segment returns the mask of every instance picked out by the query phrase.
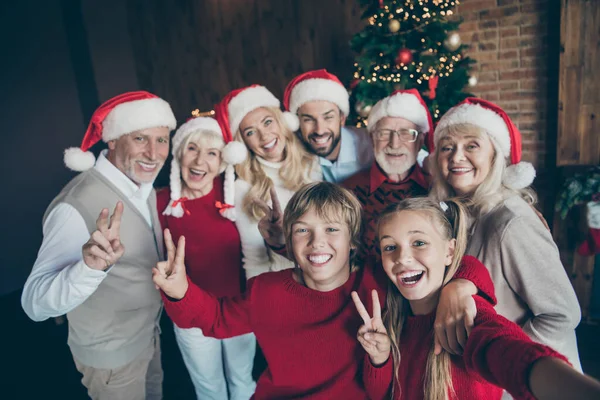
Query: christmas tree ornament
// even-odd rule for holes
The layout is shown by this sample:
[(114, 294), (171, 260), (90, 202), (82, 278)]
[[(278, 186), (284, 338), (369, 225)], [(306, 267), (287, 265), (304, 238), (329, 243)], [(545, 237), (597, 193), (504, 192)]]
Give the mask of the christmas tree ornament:
[(434, 100), (436, 97), (436, 90), (438, 85), (439, 77), (440, 76), (432, 75), (429, 80), (428, 83), (429, 92), (428, 96), (430, 100)]
[(461, 40), (460, 35), (456, 32), (451, 32), (446, 38), (443, 43), (444, 46), (447, 50), (452, 52), (457, 50), (460, 46), (461, 44)]
[(395, 33), (399, 31), (401, 26), (399, 21), (396, 19), (391, 19), (388, 24), (389, 31), (392, 33)]
[(396, 61), (397, 64), (404, 64), (404, 65), (408, 64), (412, 61), (413, 57), (412, 53), (409, 49), (405, 48), (404, 48), (399, 51), (395, 61)]
[(370, 105), (366, 105), (364, 102), (360, 101), (356, 103), (355, 108), (356, 112), (363, 118), (367, 118), (372, 108), (372, 106)]
[(353, 79), (350, 83), (349, 88), (352, 89), (353, 89), (359, 84), (360, 80), (361, 79)]
[(468, 80), (468, 82), (469, 86), (473, 87), (477, 85), (478, 81), (477, 77), (475, 76), (470, 76)]

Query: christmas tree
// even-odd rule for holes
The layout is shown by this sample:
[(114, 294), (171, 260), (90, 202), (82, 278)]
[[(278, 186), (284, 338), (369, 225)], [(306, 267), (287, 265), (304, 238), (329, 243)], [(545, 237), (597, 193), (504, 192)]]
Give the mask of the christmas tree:
[(350, 45), (357, 54), (353, 79), (350, 84), (352, 105), (350, 120), (358, 126), (363, 126), (372, 106), (379, 100), (389, 95), (395, 90), (417, 88), (426, 102), (435, 121), (451, 107), (470, 95), (463, 91), (468, 84), (472, 86), (476, 84), (476, 77), (469, 77), (470, 65), (475, 61), (461, 54), (464, 48), (457, 30), (462, 21), (454, 16), (453, 9), (460, 2), (452, 0), (359, 0), (365, 10), (362, 17), (367, 23), (365, 28), (351, 39)]

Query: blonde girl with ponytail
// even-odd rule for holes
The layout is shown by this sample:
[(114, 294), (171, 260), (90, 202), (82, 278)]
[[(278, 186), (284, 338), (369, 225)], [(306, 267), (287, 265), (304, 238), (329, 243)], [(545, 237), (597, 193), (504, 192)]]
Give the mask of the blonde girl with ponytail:
[(383, 268), (390, 281), (386, 301), (386, 311), (379, 310), (377, 294), (373, 292), (373, 317), (368, 313), (358, 296), (353, 293), (353, 299), (364, 322), (358, 332), (358, 340), (368, 354), (364, 363), (363, 379), (368, 393), (380, 398), (382, 393), (386, 393), (386, 398), (409, 400), (484, 399), (501, 399), (504, 388), (517, 399), (586, 398), (600, 398), (600, 383), (579, 373), (568, 364), (565, 357), (548, 347), (531, 341), (516, 324), (497, 314), (494, 310), (495, 298), (487, 299), (474, 295), (477, 313), (462, 356), (454, 356), (444, 351), (437, 356), (434, 351), (434, 320), (441, 290), (452, 279), (459, 266), (481, 264), (475, 257), (464, 256), (467, 240), (465, 208), (456, 199), (438, 203), (428, 198), (413, 198), (391, 205), (380, 215), (378, 230)]

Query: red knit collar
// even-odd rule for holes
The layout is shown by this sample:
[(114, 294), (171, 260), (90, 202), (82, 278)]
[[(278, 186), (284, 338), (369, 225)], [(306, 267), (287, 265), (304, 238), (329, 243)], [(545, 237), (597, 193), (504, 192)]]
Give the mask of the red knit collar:
[(416, 162), (412, 170), (406, 179), (400, 182), (389, 182), (387, 175), (383, 172), (375, 160), (371, 166), (370, 173), (370, 181), (369, 190), (371, 194), (376, 190), (385, 182), (395, 185), (402, 185), (407, 183), (412, 180), (417, 184), (426, 190), (428, 190), (429, 186), (421, 168)]

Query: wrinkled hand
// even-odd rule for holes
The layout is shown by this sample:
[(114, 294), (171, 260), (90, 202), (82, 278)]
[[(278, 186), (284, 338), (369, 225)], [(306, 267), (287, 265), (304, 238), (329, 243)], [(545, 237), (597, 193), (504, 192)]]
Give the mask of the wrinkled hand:
[(185, 259), (185, 237), (181, 235), (176, 248), (171, 235), (169, 229), (164, 229), (164, 239), (167, 250), (167, 261), (158, 262), (155, 268), (152, 269), (153, 281), (157, 289), (161, 289), (166, 295), (174, 299), (179, 300), (184, 297), (188, 289), (189, 284), (187, 279), (184, 261)]
[(434, 324), (435, 333), (434, 352), (437, 355), (441, 353), (442, 348), (448, 352), (455, 355), (461, 355), (466, 346), (468, 337), (472, 329), (477, 312), (475, 301), (472, 296), (477, 293), (477, 289), (472, 282), (462, 279), (457, 279), (448, 283), (442, 290), (436, 313), (436, 318)]
[(353, 291), (351, 295), (357, 310), (365, 323), (359, 328), (357, 336), (358, 341), (369, 355), (372, 364), (376, 366), (383, 364), (388, 360), (391, 349), (391, 343), (381, 317), (381, 308), (378, 296), (377, 291), (373, 289), (372, 293), (373, 309), (373, 317), (370, 316), (360, 299), (357, 292)]
[(270, 194), (272, 202), (272, 207), (262, 200), (257, 198), (253, 199), (254, 203), (261, 208), (265, 215), (258, 223), (258, 229), (267, 244), (272, 247), (279, 248), (285, 246), (285, 237), (283, 231), (283, 215), (280, 204), (275, 189), (271, 187)]
[(82, 254), (84, 263), (90, 268), (103, 271), (117, 262), (124, 253), (125, 249), (120, 240), (120, 225), (124, 207), (122, 202), (118, 201), (116, 205), (114, 211), (109, 220), (109, 209), (102, 209), (96, 222), (97, 229), (92, 234), (89, 240), (82, 247)]

